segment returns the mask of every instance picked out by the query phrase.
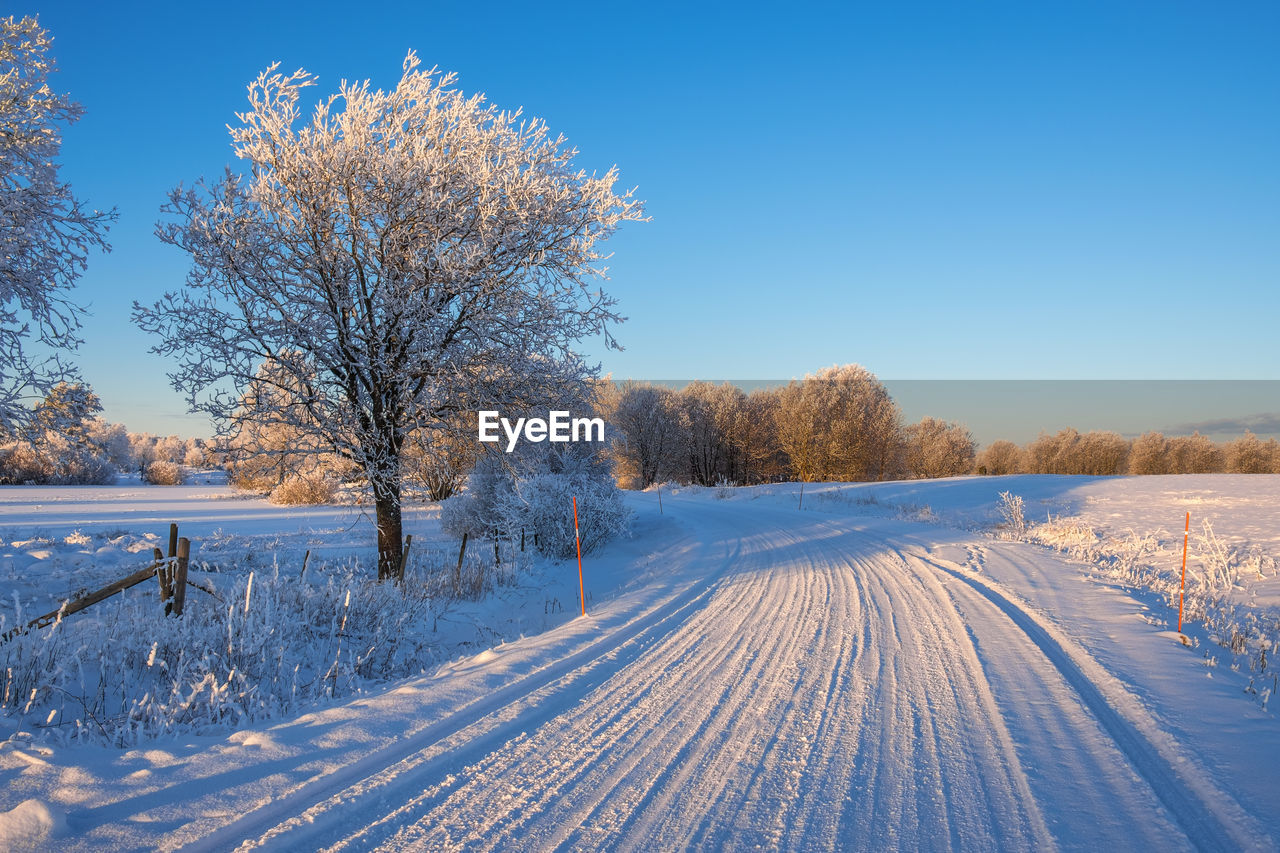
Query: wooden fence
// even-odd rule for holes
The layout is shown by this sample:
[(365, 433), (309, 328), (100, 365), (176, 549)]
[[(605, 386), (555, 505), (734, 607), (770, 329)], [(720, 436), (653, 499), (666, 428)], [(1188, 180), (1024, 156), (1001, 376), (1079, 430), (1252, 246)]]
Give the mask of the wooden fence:
[(63, 601), (58, 608), (12, 629), (0, 636), (1, 643), (27, 632), (48, 626), (60, 619), (82, 611), (116, 594), (143, 582), (154, 576), (158, 578), (162, 604), (166, 615), (180, 616), (184, 610), (190, 555), (190, 540), (178, 537), (178, 526), (175, 522), (170, 527), (167, 556), (158, 548), (153, 548), (153, 563), (95, 591)]

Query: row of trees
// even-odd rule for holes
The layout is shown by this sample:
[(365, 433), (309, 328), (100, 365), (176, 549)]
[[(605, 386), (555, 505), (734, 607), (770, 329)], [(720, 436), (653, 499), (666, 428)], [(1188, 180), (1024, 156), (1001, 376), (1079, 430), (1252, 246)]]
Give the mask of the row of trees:
[(1004, 440), (994, 442), (979, 454), (976, 461), (976, 474), (1040, 473), (1100, 475), (1137, 475), (1203, 473), (1280, 473), (1280, 444), (1274, 438), (1263, 441), (1250, 432), (1232, 441), (1217, 443), (1202, 435), (1167, 437), (1158, 432), (1149, 432), (1131, 440), (1113, 432), (1095, 431), (1084, 433), (1069, 428), (1052, 435), (1044, 434), (1023, 446)]
[(225, 457), (204, 439), (126, 432), (124, 425), (108, 423), (99, 417), (102, 407), (98, 396), (84, 383), (62, 383), (56, 384), (15, 429), (0, 430), (0, 484), (27, 484), (86, 485), (114, 483), (118, 472), (138, 471), (146, 481), (172, 485), (181, 481), (183, 467), (195, 468), (221, 465)]
[(681, 390), (644, 383), (603, 384), (600, 396), (601, 413), (615, 430), (610, 450), (619, 482), (625, 487), (642, 488), (666, 480), (707, 485), (723, 482), (746, 484), (780, 480), (852, 481), (1023, 473), (1094, 475), (1207, 473), (1280, 473), (1280, 442), (1251, 434), (1220, 444), (1202, 435), (1168, 437), (1153, 431), (1132, 440), (1108, 431), (1081, 432), (1068, 428), (1021, 445), (1003, 439), (976, 453), (972, 437), (963, 426), (929, 417), (908, 426), (884, 386), (861, 366), (827, 368), (783, 387), (746, 393), (731, 384), (691, 383)]
[(877, 377), (859, 365), (828, 368), (779, 388), (745, 392), (730, 384), (691, 383), (681, 390), (637, 382), (604, 383), (600, 395), (601, 414), (615, 431), (610, 450), (620, 484), (639, 489), (664, 480), (710, 485), (721, 482), (744, 484), (793, 479), (808, 481), (838, 480), (849, 481), (952, 476), (973, 470), (975, 444), (965, 427), (931, 418), (905, 426), (899, 409)]

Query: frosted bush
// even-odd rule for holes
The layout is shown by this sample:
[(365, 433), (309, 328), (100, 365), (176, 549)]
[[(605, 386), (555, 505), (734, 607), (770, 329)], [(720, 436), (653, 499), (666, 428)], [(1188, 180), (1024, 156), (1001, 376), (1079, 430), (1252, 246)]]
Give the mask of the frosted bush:
[(518, 454), (489, 455), (481, 459), (462, 493), (443, 502), (441, 519), (444, 529), (454, 535), (519, 537), (523, 530), (526, 540), (532, 538), (540, 552), (559, 559), (575, 556), (573, 502), (576, 497), (583, 553), (590, 551), (630, 529), (630, 512), (623, 503), (607, 462), (581, 445), (539, 445), (525, 446)]
[(1023, 498), (1008, 491), (1004, 491), (999, 494), (1000, 501), (998, 507), (1001, 516), (1007, 533), (1016, 539), (1026, 535), (1027, 525), (1024, 514), (1024, 502)]
[(458, 537), (463, 535), (491, 537), (498, 535), (505, 527), (500, 506), (504, 497), (510, 494), (514, 487), (514, 473), (506, 468), (502, 459), (495, 454), (489, 454), (481, 457), (473, 471), (468, 477), (463, 491), (442, 502), (441, 517), (442, 528), (447, 532)]
[(143, 468), (142, 479), (151, 485), (170, 486), (182, 485), (185, 479), (183, 469), (179, 464), (165, 460), (157, 460), (148, 464)]
[(1238, 581), (1240, 562), (1237, 552), (1216, 536), (1210, 520), (1205, 518), (1202, 522), (1203, 531), (1196, 535), (1198, 553), (1204, 570), (1203, 583), (1212, 592), (1231, 589)]
[(611, 539), (626, 533), (629, 528), (630, 512), (622, 502), (620, 492), (612, 482), (560, 474), (542, 473), (517, 483), (514, 491), (506, 496), (501, 503), (501, 515), (507, 528), (516, 536), (521, 529), (534, 536), (539, 551), (554, 558), (565, 559), (575, 556), (577, 548), (574, 530), (574, 502), (576, 498), (578, 523), (583, 553), (591, 552)]
[(44, 435), (37, 445), (27, 441), (12, 442), (0, 448), (0, 483), (9, 484), (72, 485), (108, 485), (116, 482), (117, 472), (105, 454), (90, 446), (76, 444), (63, 437), (50, 433)]
[(271, 492), (269, 499), (272, 503), (286, 505), (312, 505), (330, 503), (336, 494), (336, 484), (329, 478), (318, 473), (306, 476), (289, 476)]

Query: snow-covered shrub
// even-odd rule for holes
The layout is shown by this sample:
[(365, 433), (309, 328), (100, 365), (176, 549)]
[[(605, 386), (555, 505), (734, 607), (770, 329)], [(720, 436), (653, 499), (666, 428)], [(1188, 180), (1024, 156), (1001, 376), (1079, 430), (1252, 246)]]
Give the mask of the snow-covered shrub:
[(1024, 502), (1023, 498), (1008, 491), (1002, 491), (999, 495), (1000, 501), (998, 506), (1006, 531), (1012, 538), (1019, 539), (1025, 535), (1027, 526), (1024, 514)]
[(586, 553), (629, 530), (630, 512), (624, 505), (607, 461), (584, 443), (542, 444), (526, 445), (514, 454), (489, 454), (481, 459), (462, 492), (443, 503), (441, 520), (445, 530), (455, 535), (518, 537), (523, 530), (527, 541), (532, 536), (539, 551), (554, 558), (569, 558), (577, 552), (574, 531), (574, 501), (576, 497), (582, 551)]
[(508, 468), (504, 458), (495, 454), (486, 454), (481, 457), (467, 479), (463, 490), (442, 502), (441, 523), (444, 530), (453, 535), (461, 537), (464, 533), (472, 537), (493, 537), (504, 531), (505, 524), (502, 515), (502, 498), (514, 489), (515, 472)]
[(615, 537), (626, 533), (629, 528), (630, 512), (622, 502), (620, 493), (611, 478), (603, 479), (544, 472), (516, 482), (515, 491), (505, 497), (502, 503), (502, 514), (511, 532), (522, 529), (534, 536), (539, 551), (552, 557), (562, 559), (574, 557), (577, 547), (574, 529), (574, 500), (576, 504), (582, 552), (588, 553)]
[(336, 493), (336, 485), (333, 480), (321, 474), (314, 474), (306, 476), (289, 476), (271, 492), (269, 499), (272, 503), (286, 505), (308, 505), (323, 504), (332, 501)]
[(454, 417), (431, 429), (420, 428), (413, 431), (406, 440), (402, 460), (404, 475), (406, 484), (421, 489), (429, 501), (442, 501), (452, 496), (465, 482), (467, 474), (476, 465), (475, 419)]
[(179, 464), (162, 459), (158, 459), (146, 465), (143, 470), (142, 479), (152, 485), (171, 486), (182, 485), (185, 479), (183, 469)]
[(20, 485), (28, 483), (39, 483), (43, 481), (45, 469), (30, 445), (23, 442), (10, 442), (0, 447), (0, 484), (9, 485)]
[(117, 471), (105, 455), (90, 446), (73, 443), (63, 436), (48, 434), (37, 444), (24, 441), (12, 442), (0, 448), (0, 483), (8, 484), (73, 485), (109, 485), (116, 481)]

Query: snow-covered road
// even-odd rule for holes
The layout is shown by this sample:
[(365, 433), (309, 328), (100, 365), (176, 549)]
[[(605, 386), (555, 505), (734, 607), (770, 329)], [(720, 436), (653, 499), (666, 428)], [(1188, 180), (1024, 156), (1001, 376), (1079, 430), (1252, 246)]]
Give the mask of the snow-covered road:
[(876, 848), (1269, 849), (1274, 842), (1119, 683), (1075, 643), (990, 581), (897, 536), (905, 523), (885, 518), (826, 518), (756, 503), (674, 499), (667, 510), (695, 532), (698, 550), (686, 563), (699, 577), (685, 591), (552, 665), (534, 671), (351, 766), (316, 778), (197, 841), (191, 848), (342, 849), (829, 849)]

